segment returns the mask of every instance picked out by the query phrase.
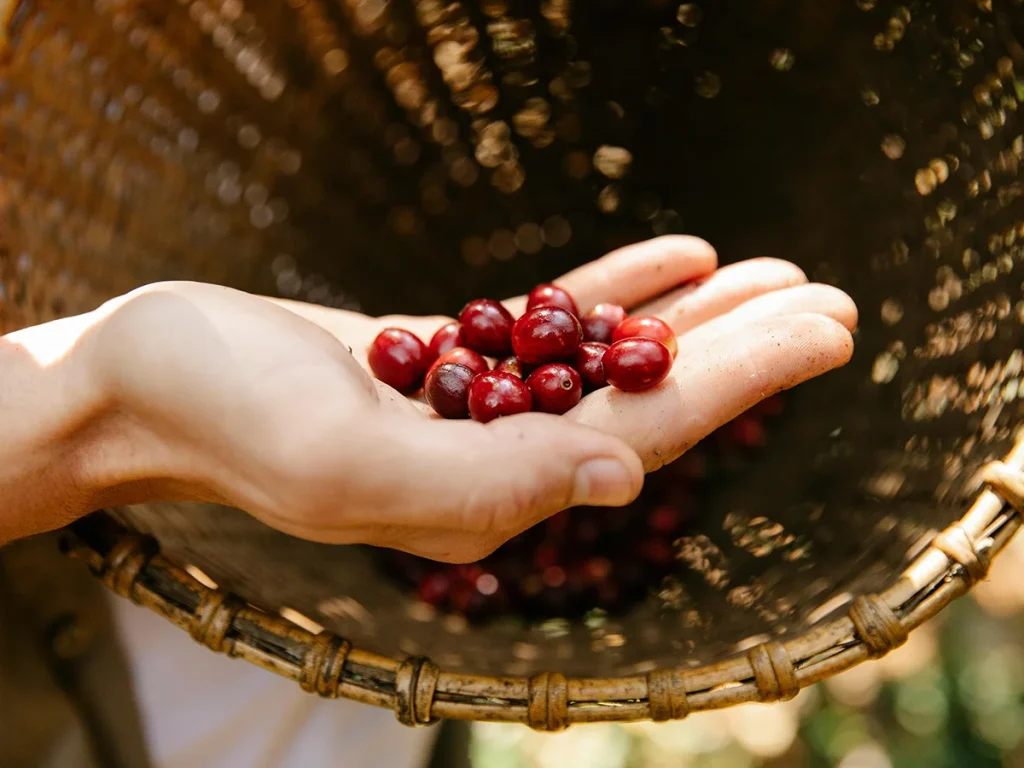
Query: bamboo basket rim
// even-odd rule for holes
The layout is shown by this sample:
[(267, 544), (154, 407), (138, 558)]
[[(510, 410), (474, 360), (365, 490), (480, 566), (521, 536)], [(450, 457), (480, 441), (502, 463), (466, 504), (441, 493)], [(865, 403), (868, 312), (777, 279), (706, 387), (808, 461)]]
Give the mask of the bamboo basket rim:
[(208, 586), (161, 554), (156, 540), (118, 526), (113, 544), (106, 546), (89, 519), (81, 521), (62, 532), (61, 545), (67, 555), (83, 561), (110, 590), (165, 617), (211, 650), (242, 659), (299, 683), (303, 690), (328, 698), (344, 698), (392, 709), (401, 723), (410, 726), (428, 725), (442, 719), (515, 722), (543, 731), (556, 731), (578, 723), (679, 720), (690, 713), (752, 702), (790, 700), (803, 688), (903, 645), (910, 633), (984, 578), (992, 561), (1020, 528), (1024, 499), (1024, 431), (1005, 459), (987, 464), (979, 475), (984, 485), (963, 517), (933, 538), (931, 542), (883, 592), (855, 597), (845, 615), (784, 641), (765, 641), (732, 658), (695, 668), (660, 668), (645, 674), (610, 678), (570, 678), (558, 672), (502, 677), (446, 672), (426, 657), (393, 658), (362, 650), (328, 630), (313, 632), (292, 621), (249, 604), (236, 595)]

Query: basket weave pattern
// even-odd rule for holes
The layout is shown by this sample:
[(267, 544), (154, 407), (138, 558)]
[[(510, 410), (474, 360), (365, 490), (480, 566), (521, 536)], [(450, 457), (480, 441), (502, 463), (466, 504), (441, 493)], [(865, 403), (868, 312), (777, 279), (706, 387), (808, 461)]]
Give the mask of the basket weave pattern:
[(963, 518), (936, 536), (930, 545), (884, 593), (856, 597), (844, 615), (785, 642), (772, 641), (753, 646), (743, 655), (696, 669), (672, 668), (654, 670), (646, 675), (603, 679), (569, 678), (559, 672), (540, 672), (528, 677), (495, 677), (447, 673), (425, 657), (394, 659), (361, 650), (328, 631), (315, 634), (248, 604), (236, 595), (209, 588), (160, 554), (155, 540), (124, 530), (109, 549), (97, 544), (87, 521), (68, 532), (65, 543), (68, 554), (83, 561), (113, 591), (164, 616), (211, 650), (241, 658), (299, 683), (303, 690), (328, 698), (342, 697), (395, 710), (398, 720), (408, 726), (428, 725), (442, 718), (518, 722), (538, 730), (557, 731), (576, 723), (680, 719), (693, 712), (752, 702), (770, 702), (794, 698), (800, 689), (901, 646), (912, 631), (984, 578), (993, 557), (1001, 551), (1021, 525), (1020, 511), (1024, 508), (1024, 445), (1021, 441), (1004, 461), (990, 463), (981, 475), (986, 485)]

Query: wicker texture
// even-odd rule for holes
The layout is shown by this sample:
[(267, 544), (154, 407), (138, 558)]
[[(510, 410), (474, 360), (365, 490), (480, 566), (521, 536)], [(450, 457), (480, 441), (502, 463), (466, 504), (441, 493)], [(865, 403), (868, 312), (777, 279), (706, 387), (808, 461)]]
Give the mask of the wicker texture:
[(655, 670), (643, 676), (602, 679), (569, 678), (558, 672), (539, 672), (526, 678), (477, 676), (443, 672), (428, 658), (414, 657), (399, 660), (361, 651), (326, 630), (316, 634), (246, 604), (236, 596), (206, 586), (158, 554), (153, 540), (122, 529), (105, 552), (103, 542), (111, 533), (88, 519), (64, 540), (68, 554), (83, 561), (113, 591), (163, 615), (211, 650), (238, 657), (298, 682), (304, 690), (327, 698), (342, 697), (393, 709), (399, 722), (409, 726), (424, 726), (443, 718), (521, 722), (537, 730), (559, 731), (574, 723), (680, 719), (693, 712), (755, 701), (768, 702), (792, 699), (804, 687), (901, 646), (912, 631), (983, 578), (991, 561), (1021, 526), (1020, 510), (1011, 507), (1024, 480), (1024, 446), (1022, 442), (1006, 460), (989, 465), (983, 474), (990, 488), (983, 491), (961, 521), (940, 532), (888, 591), (856, 597), (847, 614), (786, 642), (770, 641), (751, 647), (745, 655), (696, 669), (672, 668)]
[[(323, 695), (344, 695), (395, 708), (411, 723), (451, 716), (514, 719), (548, 729), (583, 720), (679, 717), (711, 706), (789, 696), (797, 687), (900, 645), (910, 629), (978, 579), (1015, 524), (987, 493), (958, 527), (948, 528), (975, 495), (977, 470), (1009, 449), (1024, 415), (1018, 291), (1024, 259), (1024, 197), (1019, 186), (1024, 17), (1019, 3), (919, 0), (666, 3), (661, 0), (510, 0), (441, 4), (428, 0), (190, 0), (20, 0), (0, 77), (0, 235), (0, 331), (77, 312), (153, 279), (200, 279), (368, 312), (453, 312), (466, 298), (520, 291), (627, 242), (679, 231), (707, 237), (725, 262), (768, 254), (792, 259), (811, 277), (848, 290), (862, 310), (856, 357), (848, 369), (793, 392), (763, 458), (718, 482), (676, 551), (677, 570), (636, 608), (597, 631), (579, 622), (556, 629), (501, 621), (480, 629), (441, 615), (424, 618), (402, 588), (365, 564), (362, 552), (290, 540), (237, 511), (173, 506), (110, 511), (121, 523), (160, 542), (99, 540), (89, 560), (118, 592), (154, 605), (208, 646), (253, 659)], [(1014, 463), (989, 466), (987, 477), (1019, 509), (1024, 486)], [(292, 607), (332, 632), (315, 640), (269, 614)], [(198, 566), (238, 600), (212, 595), (178, 568)], [(445, 673), (423, 664), (388, 660), (426, 655)]]

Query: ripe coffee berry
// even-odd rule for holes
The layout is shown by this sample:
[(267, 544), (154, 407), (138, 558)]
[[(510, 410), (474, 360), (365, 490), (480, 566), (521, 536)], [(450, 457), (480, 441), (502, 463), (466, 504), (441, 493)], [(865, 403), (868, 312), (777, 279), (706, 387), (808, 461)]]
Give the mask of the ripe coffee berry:
[(613, 334), (613, 342), (628, 338), (638, 337), (654, 339), (664, 344), (669, 350), (674, 359), (678, 352), (677, 340), (674, 332), (671, 327), (659, 318), (648, 316), (639, 316), (626, 318), (615, 330)]
[(603, 357), (609, 346), (599, 342), (585, 342), (579, 346), (575, 360), (575, 367), (581, 377), (585, 392), (589, 392), (603, 387), (607, 385), (603, 364)]
[(447, 598), (451, 585), (448, 576), (442, 572), (435, 572), (422, 577), (418, 585), (418, 595), (421, 600), (432, 605), (437, 605)]
[(368, 351), (368, 363), (375, 377), (403, 394), (410, 394), (421, 388), (429, 362), (429, 349), (418, 337), (404, 329), (388, 328), (383, 331), (374, 339)]
[(529, 389), (523, 381), (510, 373), (495, 371), (491, 371), (476, 376), (469, 385), (468, 404), (470, 414), (474, 420), (485, 423), (499, 417), (508, 416), (530, 411), (532, 406), (532, 397)]
[(665, 345), (653, 339), (643, 338), (627, 338), (612, 344), (605, 353), (603, 359), (603, 366), (608, 383), (620, 390), (630, 392), (648, 389), (660, 383), (668, 374), (672, 365), (672, 355)]
[(581, 399), (583, 390), (581, 378), (578, 372), (567, 365), (559, 363), (550, 363), (537, 368), (525, 381), (533, 397), (533, 406), (535, 410), (558, 415), (563, 414), (575, 406)]
[(478, 299), (468, 303), (459, 314), (459, 321), (462, 331), (462, 343), (467, 347), (481, 354), (493, 357), (505, 357), (512, 351), (511, 336), (514, 320), (511, 314), (499, 302), (487, 299)]
[(567, 311), (556, 307), (540, 307), (529, 311), (516, 321), (512, 333), (512, 344), (516, 355), (523, 363), (537, 364), (574, 358), (582, 339), (582, 329), (579, 322), (574, 315)]
[(561, 308), (577, 316), (579, 314), (577, 306), (571, 295), (567, 291), (552, 284), (541, 284), (532, 290), (528, 297), (526, 307), (527, 311), (539, 307), (547, 306)]
[(621, 306), (612, 304), (598, 304), (581, 318), (585, 340), (608, 344), (612, 344), (612, 337), (615, 330), (627, 317), (626, 312)]
[(461, 326), (456, 322), (452, 322), (441, 327), (433, 336), (429, 344), (431, 358), (435, 360), (442, 355), (461, 345)]
[(435, 368), (446, 363), (457, 363), (465, 366), (469, 368), (476, 374), (487, 372), (490, 368), (488, 361), (480, 354), (464, 347), (455, 347), (437, 358), (431, 365), (427, 375)]
[(501, 361), (495, 366), (495, 370), (509, 373), (516, 376), (521, 379), (525, 378), (523, 369), (524, 367), (520, 360), (514, 356), (510, 356)]
[(758, 448), (765, 444), (767, 437), (765, 430), (760, 418), (755, 415), (746, 414), (737, 418), (722, 430), (734, 444), (744, 448)]
[(430, 371), (426, 379), (424, 394), (428, 403), (441, 416), (448, 419), (462, 419), (469, 417), (468, 394), (470, 383), (477, 374), (467, 366), (456, 363), (444, 363)]

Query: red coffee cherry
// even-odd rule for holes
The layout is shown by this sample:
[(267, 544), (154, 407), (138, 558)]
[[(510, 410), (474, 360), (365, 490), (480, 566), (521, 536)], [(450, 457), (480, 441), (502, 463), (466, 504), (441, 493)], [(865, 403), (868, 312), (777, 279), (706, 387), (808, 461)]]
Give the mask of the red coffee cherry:
[(657, 340), (645, 338), (627, 338), (612, 344), (605, 353), (603, 359), (603, 366), (608, 383), (623, 391), (631, 392), (649, 389), (664, 380), (672, 367), (672, 355), (666, 346)]
[(527, 378), (526, 383), (532, 393), (534, 410), (560, 415), (565, 413), (579, 403), (583, 390), (581, 377), (573, 368), (561, 363), (549, 363), (538, 368)]
[(564, 309), (553, 307), (541, 307), (529, 311), (516, 321), (512, 333), (512, 345), (516, 355), (523, 362), (529, 364), (537, 364), (561, 360), (572, 359), (582, 341), (582, 329), (576, 317)]
[(626, 311), (620, 305), (608, 304), (598, 304), (581, 318), (585, 341), (590, 341), (611, 344), (614, 331), (627, 317)]
[(651, 338), (661, 342), (666, 346), (675, 358), (678, 352), (677, 338), (671, 327), (659, 318), (650, 316), (638, 316), (625, 319), (616, 329), (613, 334), (613, 343), (622, 339), (636, 337)]
[(467, 367), (477, 374), (487, 372), (490, 368), (488, 361), (480, 354), (464, 347), (455, 347), (437, 358), (431, 365), (427, 373), (428, 376), (433, 369), (445, 363), (456, 363)]
[(497, 418), (528, 412), (532, 406), (532, 397), (529, 389), (523, 381), (512, 374), (504, 372), (492, 371), (475, 376), (470, 385), (468, 399), (469, 413), (474, 420), (485, 423)]
[(528, 374), (528, 371), (524, 371), (524, 367), (521, 361), (516, 356), (510, 356), (501, 361), (495, 366), (495, 370), (509, 373), (518, 377), (525, 380), (524, 372)]
[(429, 349), (418, 337), (404, 329), (388, 328), (383, 331), (374, 339), (368, 351), (368, 362), (371, 370), (376, 378), (403, 394), (411, 394), (421, 388), (429, 362)]
[(527, 311), (540, 307), (547, 306), (561, 308), (578, 317), (579, 313), (575, 301), (567, 291), (552, 284), (541, 284), (532, 290), (528, 296), (526, 307)]
[(438, 414), (447, 419), (463, 419), (469, 417), (468, 394), (470, 383), (477, 374), (467, 366), (456, 363), (444, 363), (432, 369), (426, 378), (424, 394), (428, 403)]
[(417, 591), (419, 597), (422, 601), (435, 606), (439, 606), (448, 596), (451, 588), (451, 584), (447, 575), (442, 571), (438, 571), (425, 575), (419, 582)]
[(581, 377), (584, 387), (584, 392), (594, 391), (607, 385), (603, 364), (603, 357), (609, 345), (598, 342), (585, 342), (579, 346), (575, 361), (575, 367)]
[(451, 322), (441, 327), (433, 336), (429, 344), (431, 358), (435, 360), (442, 355), (461, 345), (461, 328), (458, 322)]
[(505, 357), (512, 351), (511, 342), (512, 327), (514, 323), (512, 316), (499, 302), (487, 299), (478, 299), (468, 303), (459, 314), (459, 321), (462, 331), (462, 343), (467, 347), (481, 354), (493, 357)]

